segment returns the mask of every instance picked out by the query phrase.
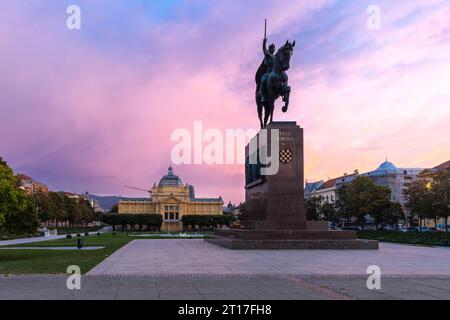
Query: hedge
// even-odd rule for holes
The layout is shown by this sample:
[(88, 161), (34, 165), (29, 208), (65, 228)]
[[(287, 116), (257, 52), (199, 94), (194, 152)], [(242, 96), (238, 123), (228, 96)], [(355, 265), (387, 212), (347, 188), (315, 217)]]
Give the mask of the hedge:
[(420, 245), (437, 246), (441, 246), (446, 245), (450, 242), (450, 233), (438, 232), (406, 232), (384, 231), (357, 231), (358, 238), (364, 239), (368, 239), (377, 240), (381, 242), (387, 242), (400, 243)]
[(234, 220), (234, 216), (224, 215), (184, 215), (182, 218), (183, 226), (184, 228), (191, 227), (195, 229), (197, 225), (200, 229), (207, 228), (214, 228), (219, 225), (224, 227), (224, 225), (229, 226)]
[(124, 230), (126, 225), (130, 225), (134, 229), (134, 225), (139, 225), (139, 229), (141, 230), (143, 226), (160, 228), (162, 224), (162, 214), (105, 214), (102, 218), (103, 222), (112, 226), (114, 231), (117, 225), (121, 225)]

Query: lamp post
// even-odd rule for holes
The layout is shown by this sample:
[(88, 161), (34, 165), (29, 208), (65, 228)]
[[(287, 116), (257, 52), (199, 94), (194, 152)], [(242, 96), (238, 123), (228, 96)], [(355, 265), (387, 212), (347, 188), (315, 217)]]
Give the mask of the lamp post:
[(83, 241), (82, 238), (78, 238), (77, 241), (77, 247), (78, 249), (82, 249), (83, 245)]

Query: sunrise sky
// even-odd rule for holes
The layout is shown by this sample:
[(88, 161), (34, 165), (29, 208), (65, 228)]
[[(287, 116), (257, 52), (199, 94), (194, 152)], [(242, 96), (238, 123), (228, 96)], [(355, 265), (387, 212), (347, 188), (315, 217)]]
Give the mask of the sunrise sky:
[[(386, 157), (399, 167), (431, 167), (450, 160), (450, 1), (446, 0), (362, 0), (271, 1), (251, 0), (194, 0), (190, 1), (98, 0), (1, 0), (0, 8), (0, 153), (16, 171), (25, 173), (49, 185), (52, 189), (108, 195), (146, 196), (122, 187), (126, 185), (149, 187), (168, 171), (172, 146), (171, 133), (178, 128), (193, 130), (194, 120), (202, 120), (205, 128), (258, 128), (258, 123), (254, 101), (254, 74), (262, 59), (261, 45), (265, 17), (269, 20), (269, 41), (279, 46), (289, 39), (297, 42), (289, 73), (292, 89), (291, 108), (287, 115), (275, 110), (276, 120), (296, 120), (305, 130), (305, 178), (309, 181), (325, 179), (358, 169), (364, 171), (375, 169)], [(183, 181), (195, 185), (197, 196), (222, 196), (227, 203), (243, 201), (244, 168), (238, 165), (183, 165), (173, 168)], [(66, 7), (71, 4), (79, 5), (82, 12), (82, 30), (66, 29)], [(377, 4), (382, 10), (382, 28), (376, 31), (367, 29), (367, 6)]]

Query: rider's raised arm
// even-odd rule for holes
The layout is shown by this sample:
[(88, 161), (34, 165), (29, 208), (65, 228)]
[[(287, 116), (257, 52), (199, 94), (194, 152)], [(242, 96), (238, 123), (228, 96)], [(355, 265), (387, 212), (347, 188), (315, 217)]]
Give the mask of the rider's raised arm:
[(263, 52), (265, 56), (268, 52), (267, 47), (267, 38), (264, 38), (263, 43)]

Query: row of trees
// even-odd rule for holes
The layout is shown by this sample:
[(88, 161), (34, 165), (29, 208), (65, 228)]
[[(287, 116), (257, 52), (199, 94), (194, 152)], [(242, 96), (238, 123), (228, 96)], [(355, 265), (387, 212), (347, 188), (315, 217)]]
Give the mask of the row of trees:
[(409, 210), (411, 214), (409, 218), (410, 220), (416, 217), (419, 221), (420, 228), (422, 227), (424, 219), (433, 219), (436, 225), (439, 218), (443, 219), (446, 231), (447, 233), (450, 213), (450, 167), (446, 170), (443, 170), (434, 174), (431, 182), (424, 180), (420, 180), (414, 181), (404, 193), (405, 201), (405, 207)]
[(38, 193), (30, 195), (20, 188), (20, 180), (4, 160), (0, 156), (0, 228), (12, 234), (34, 234), (41, 223), (42, 222), (51, 227), (83, 225), (90, 222), (99, 220), (101, 214), (95, 212), (87, 199), (81, 197), (77, 199), (71, 198), (61, 192)]
[(209, 230), (224, 226), (230, 226), (231, 223), (235, 221), (234, 216), (226, 215), (185, 215), (182, 217), (183, 227), (186, 230), (190, 228), (196, 230), (198, 226), (202, 230)]
[(135, 230), (137, 225), (139, 231), (143, 230), (145, 225), (148, 230), (159, 231), (161, 227), (162, 223), (162, 214), (105, 214), (102, 218), (103, 222), (112, 226), (114, 232), (119, 224), (122, 228), (122, 230), (127, 230), (129, 225), (131, 230)]
[(62, 226), (69, 227), (84, 225), (101, 219), (101, 212), (95, 212), (88, 200), (82, 197), (74, 198), (68, 196), (62, 192), (52, 192), (44, 193), (40, 192), (33, 195), (32, 197), (36, 206), (39, 217), (40, 220), (50, 227), (58, 227)]
[[(136, 230), (137, 225), (140, 232), (145, 226), (147, 230), (158, 231), (161, 229), (163, 219), (161, 214), (104, 214), (102, 220), (107, 224), (112, 225), (114, 232), (117, 226), (121, 226), (123, 230)], [(229, 226), (234, 220), (234, 216), (220, 215), (184, 215), (182, 218), (183, 226), (184, 230), (200, 228), (202, 230), (214, 229), (219, 226)]]
[(309, 198), (305, 203), (309, 220), (325, 220), (337, 223), (342, 222), (344, 223), (357, 222), (363, 230), (368, 220), (368, 214), (372, 217), (377, 227), (382, 224), (391, 224), (396, 225), (404, 216), (401, 204), (391, 201), (391, 190), (387, 187), (381, 186), (374, 183), (369, 177), (364, 176), (360, 176), (351, 182), (343, 185), (336, 190), (336, 202), (332, 203), (326, 202), (322, 196)]

